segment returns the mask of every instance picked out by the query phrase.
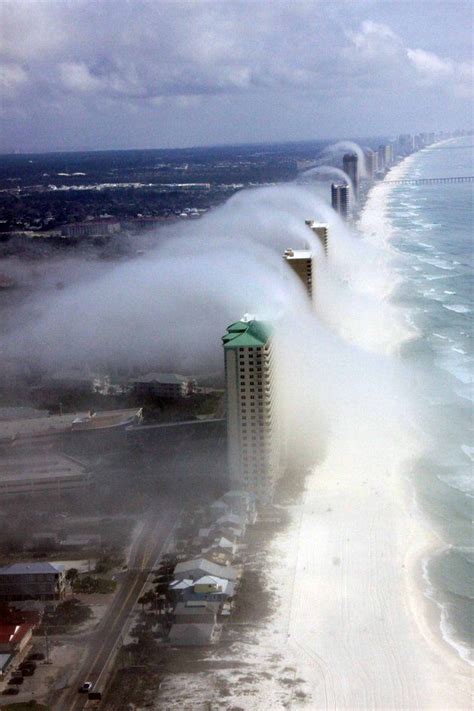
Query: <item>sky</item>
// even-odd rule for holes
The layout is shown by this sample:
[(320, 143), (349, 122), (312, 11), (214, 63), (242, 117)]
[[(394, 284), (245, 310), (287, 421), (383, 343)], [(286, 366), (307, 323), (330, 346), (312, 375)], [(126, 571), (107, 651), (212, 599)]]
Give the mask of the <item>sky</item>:
[(332, 0), (253, 1), (161, 0), (0, 0), (0, 152), (184, 147), (188, 146), (369, 136), (472, 127), (473, 49), (472, 41), (474, 4), (469, 0)]

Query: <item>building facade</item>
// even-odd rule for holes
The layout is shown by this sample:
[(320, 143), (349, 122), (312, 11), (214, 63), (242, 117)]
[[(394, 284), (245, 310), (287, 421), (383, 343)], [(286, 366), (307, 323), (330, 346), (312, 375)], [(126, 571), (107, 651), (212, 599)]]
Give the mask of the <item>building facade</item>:
[(333, 183), (331, 186), (331, 201), (332, 207), (343, 219), (347, 219), (349, 214), (350, 198), (349, 187), (347, 183)]
[(271, 336), (272, 330), (267, 323), (245, 316), (244, 319), (229, 326), (223, 340), (225, 360), (227, 407), (228, 462), (231, 484), (254, 494), (259, 504), (271, 502), (280, 467), (280, 456), (274, 382), (274, 365)]
[(8, 624), (0, 623), (0, 654), (16, 655), (20, 655), (27, 646), (31, 640), (33, 631), (33, 625), (28, 623), (12, 624)]
[(300, 279), (310, 299), (312, 299), (313, 279), (313, 258), (312, 253), (308, 250), (299, 250), (287, 249), (284, 253), (283, 257), (296, 276)]
[(138, 396), (149, 396), (149, 395), (171, 399), (180, 399), (189, 397), (196, 393), (197, 385), (195, 378), (173, 373), (150, 373), (131, 380), (135, 390)]
[(377, 169), (377, 154), (371, 149), (367, 148), (365, 151), (365, 164), (367, 176), (368, 180), (373, 180), (375, 173)]
[(319, 222), (312, 220), (306, 220), (305, 223), (312, 231), (316, 235), (320, 242), (324, 250), (326, 255), (328, 251), (328, 224)]
[(355, 153), (348, 153), (343, 156), (343, 171), (347, 174), (351, 181), (353, 188), (354, 196), (357, 200), (359, 191), (359, 173), (358, 158)]
[(0, 601), (26, 600), (30, 599), (47, 600), (59, 600), (64, 596), (66, 585), (64, 572), (61, 566), (48, 563), (29, 562), (13, 564), (0, 568)]

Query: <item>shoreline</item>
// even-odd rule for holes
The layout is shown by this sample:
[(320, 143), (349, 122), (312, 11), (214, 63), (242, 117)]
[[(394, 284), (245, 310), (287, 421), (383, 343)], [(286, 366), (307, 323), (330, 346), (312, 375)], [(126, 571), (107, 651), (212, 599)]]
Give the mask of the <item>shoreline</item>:
[[(428, 514), (423, 511), (417, 499), (416, 488), (408, 473), (405, 477), (408, 484), (415, 512), (422, 525), (422, 533), (425, 538), (425, 543), (415, 547), (415, 552), (408, 550), (406, 556), (414, 584), (407, 578), (407, 593), (411, 598), (413, 614), (423, 636), (429, 643), (449, 652), (449, 656), (454, 656), (456, 661), (474, 667), (471, 648), (450, 629), (450, 624), (446, 617), (445, 605), (436, 598), (436, 589), (430, 579), (428, 569), (429, 561), (450, 548), (433, 527)], [(397, 179), (405, 174), (419, 153), (410, 155), (388, 172), (384, 179)], [(364, 211), (369, 208), (372, 190), (385, 187), (382, 196), (377, 196), (384, 203), (392, 192), (393, 186), (383, 185), (383, 180), (369, 191), (366, 202), (360, 216), (362, 218)], [(416, 339), (419, 334), (417, 327), (413, 324), (407, 314), (406, 319), (413, 331), (413, 336), (405, 341)], [(433, 144), (437, 146), (452, 142), (452, 138)], [(408, 491), (405, 495), (405, 506), (410, 510)], [(392, 237), (394, 230), (390, 228), (388, 240)], [(382, 220), (388, 220), (385, 208)], [(422, 598), (417, 603), (416, 597)]]
[[(275, 634), (280, 625), (286, 632), (285, 644), (290, 657), (307, 684), (311, 708), (372, 709), (467, 709), (470, 705), (470, 678), (467, 664), (441, 634), (437, 604), (426, 596), (422, 572), (422, 557), (443, 549), (443, 545), (429, 524), (427, 516), (418, 508), (414, 510), (412, 483), (406, 473), (410, 460), (411, 438), (392, 445), (390, 431), (385, 433), (386, 441), (374, 447), (375, 453), (362, 452), (359, 442), (347, 441), (351, 426), (329, 442), (326, 459), (308, 475), (301, 502), (293, 509), (288, 532), (274, 543), (273, 550), (287, 561), (286, 574), (292, 570), (290, 590), (280, 587), (280, 613), (276, 615), (268, 634)], [(359, 221), (373, 227), (373, 235), (389, 249), (393, 230), (387, 222), (386, 200), (393, 187), (381, 182), (371, 190)], [(389, 171), (387, 179), (402, 175), (414, 160), (413, 154)], [(362, 434), (361, 441), (373, 442), (370, 421)], [(269, 570), (269, 586), (278, 582), (278, 571)], [(378, 228), (383, 220), (386, 224), (381, 235)], [(253, 708), (266, 708), (263, 702)]]

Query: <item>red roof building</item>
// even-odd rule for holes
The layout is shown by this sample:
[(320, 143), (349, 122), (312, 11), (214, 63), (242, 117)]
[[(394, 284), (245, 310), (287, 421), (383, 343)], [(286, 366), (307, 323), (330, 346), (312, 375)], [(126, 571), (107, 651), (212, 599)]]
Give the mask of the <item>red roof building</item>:
[(21, 624), (0, 624), (0, 653), (9, 654), (17, 654), (21, 652), (31, 639), (33, 629), (33, 625), (26, 623)]

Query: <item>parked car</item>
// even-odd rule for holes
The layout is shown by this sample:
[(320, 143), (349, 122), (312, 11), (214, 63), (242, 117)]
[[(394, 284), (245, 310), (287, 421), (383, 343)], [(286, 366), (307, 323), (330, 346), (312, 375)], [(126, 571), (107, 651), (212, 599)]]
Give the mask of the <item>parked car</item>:
[(23, 677), (28, 676), (33, 676), (35, 672), (35, 668), (25, 667), (21, 669), (21, 674), (22, 672)]
[(79, 693), (88, 693), (92, 690), (93, 684), (93, 683), (89, 681), (85, 681), (79, 689), (78, 688)]
[(37, 666), (35, 662), (30, 660), (30, 661), (27, 660), (22, 662), (19, 665), (19, 669), (29, 668), (36, 669), (36, 665)]

